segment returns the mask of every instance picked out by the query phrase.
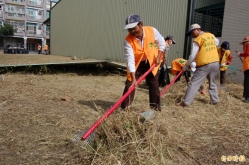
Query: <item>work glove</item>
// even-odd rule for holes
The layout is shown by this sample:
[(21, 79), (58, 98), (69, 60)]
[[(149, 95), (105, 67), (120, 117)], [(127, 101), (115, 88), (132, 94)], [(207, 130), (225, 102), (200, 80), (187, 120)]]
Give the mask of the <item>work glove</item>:
[(185, 64), (182, 68), (183, 72), (184, 71), (188, 70), (188, 66), (186, 65)]
[(219, 65), (223, 67), (226, 66), (226, 63), (222, 63), (223, 64)]

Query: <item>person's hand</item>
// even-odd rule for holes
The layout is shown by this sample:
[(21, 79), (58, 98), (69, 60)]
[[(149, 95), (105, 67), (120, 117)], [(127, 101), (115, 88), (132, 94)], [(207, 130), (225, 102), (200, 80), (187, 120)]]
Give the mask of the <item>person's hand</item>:
[(226, 63), (222, 63), (223, 64), (219, 65), (223, 67), (226, 66)]
[(188, 65), (184, 65), (182, 68), (183, 72), (184, 71), (188, 70), (189, 66)]
[(134, 80), (133, 78), (132, 83), (129, 89), (133, 87), (134, 85), (136, 89), (137, 85), (137, 82), (135, 78)]
[(163, 59), (162, 54), (163, 56), (164, 52), (159, 50), (158, 55), (156, 59), (155, 64), (157, 66), (160, 64)]
[(240, 51), (239, 53), (236, 49), (235, 51), (238, 57), (240, 57)]

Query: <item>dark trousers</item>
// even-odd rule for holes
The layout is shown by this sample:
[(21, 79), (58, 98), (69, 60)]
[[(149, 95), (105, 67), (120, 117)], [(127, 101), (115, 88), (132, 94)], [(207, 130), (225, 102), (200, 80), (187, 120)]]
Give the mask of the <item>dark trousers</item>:
[(226, 70), (224, 71), (220, 71), (220, 84), (225, 84), (225, 82)]
[(245, 98), (249, 98), (249, 69), (245, 71), (244, 72), (244, 86), (243, 97)]
[(38, 54), (41, 54), (41, 50), (38, 50)]
[[(147, 75), (146, 80), (147, 84), (149, 87), (149, 97), (150, 107), (156, 110), (157, 110), (161, 111), (160, 100), (160, 95), (158, 79), (158, 73), (154, 76), (152, 72), (151, 72)], [(141, 61), (135, 73), (135, 77), (137, 81), (144, 73), (150, 69), (150, 67), (149, 62)], [(124, 109), (131, 105), (134, 99), (135, 94), (135, 90), (133, 91), (132, 91), (130, 95), (122, 102), (121, 107)], [(127, 92), (130, 87), (132, 83), (132, 82), (128, 80), (127, 79), (125, 88), (123, 94), (123, 95)]]

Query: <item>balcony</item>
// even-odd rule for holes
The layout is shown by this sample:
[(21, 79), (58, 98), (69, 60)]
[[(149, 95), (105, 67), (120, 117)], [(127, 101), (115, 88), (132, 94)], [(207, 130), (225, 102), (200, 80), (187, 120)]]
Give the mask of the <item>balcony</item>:
[(28, 6), (37, 7), (43, 8), (43, 3), (41, 1), (35, 2), (31, 0), (29, 0), (27, 3)]
[(25, 15), (24, 14), (14, 13), (7, 13), (6, 11), (5, 15), (5, 19), (18, 20), (23, 20), (24, 22), (25, 18)]
[(46, 39), (50, 39), (50, 32), (48, 31), (46, 31), (46, 34), (44, 38)]
[(38, 16), (26, 15), (27, 22), (28, 21), (37, 21), (35, 22), (39, 21), (37, 22), (43, 22), (43, 16)]
[(20, 2), (17, 0), (5, 0), (6, 3), (20, 5), (25, 5), (25, 3), (26, 5), (25, 0), (20, 0)]
[(14, 35), (23, 36), (25, 35), (25, 32), (23, 31), (18, 30), (14, 30)]
[(38, 37), (43, 37), (43, 32), (40, 30), (34, 31), (36, 30), (26, 30), (26, 31), (27, 36)]
[(0, 10), (0, 18), (4, 17), (3, 16), (3, 11)]

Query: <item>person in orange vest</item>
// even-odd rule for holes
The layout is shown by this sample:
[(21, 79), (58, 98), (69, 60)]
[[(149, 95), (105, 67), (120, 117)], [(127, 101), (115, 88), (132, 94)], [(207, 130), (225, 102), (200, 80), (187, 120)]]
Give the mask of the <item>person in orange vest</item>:
[[(173, 75), (177, 75), (181, 72), (184, 65), (186, 64), (187, 60), (182, 58), (178, 58), (174, 60), (171, 63), (171, 70)], [(187, 83), (188, 85), (190, 81), (191, 74), (190, 70), (187, 70), (183, 72), (184, 75)], [(196, 70), (195, 65), (196, 65), (195, 62), (192, 62), (190, 66), (190, 68), (192, 71), (193, 73)], [(180, 81), (180, 79), (182, 75), (182, 74), (175, 80), (175, 83), (179, 81)]]
[(218, 75), (220, 66), (219, 63), (219, 57), (217, 49), (217, 47), (219, 40), (211, 33), (202, 31), (200, 25), (198, 24), (191, 24), (189, 31), (185, 34), (188, 36), (191, 34), (194, 39), (193, 41), (191, 55), (190, 55), (188, 60), (184, 66), (183, 67), (183, 71), (185, 71), (189, 68), (190, 64), (194, 61), (196, 62), (196, 69), (192, 77), (184, 96), (182, 101), (179, 105), (183, 107), (189, 106), (193, 101), (195, 96), (203, 82), (207, 77), (208, 79), (209, 85), (210, 103), (210, 104), (217, 105), (219, 101), (217, 85), (216, 84), (216, 76)]
[(38, 54), (41, 54), (41, 46), (42, 45), (38, 44)]
[[(159, 86), (158, 79), (158, 69), (160, 65), (161, 61), (161, 56), (162, 58), (165, 48), (165, 42), (163, 37), (158, 31), (158, 30), (153, 27), (149, 26), (144, 26), (140, 16), (135, 14), (131, 14), (126, 19), (126, 25), (123, 29), (128, 30), (128, 34), (124, 41), (124, 55), (127, 65), (127, 78), (125, 87), (123, 95), (128, 91), (131, 86), (137, 86), (137, 79), (141, 76), (147, 71), (148, 71), (153, 64), (156, 64), (156, 67), (153, 68), (152, 72), (149, 73), (146, 78), (146, 81), (149, 87), (149, 104), (152, 109), (156, 110), (161, 111)], [(125, 110), (131, 105), (134, 99), (135, 89), (121, 104), (121, 108)]]
[(230, 51), (230, 46), (229, 42), (225, 41), (221, 44), (221, 47), (218, 47), (217, 50), (219, 55), (220, 63), (220, 87), (224, 88), (225, 86), (225, 81), (226, 71), (228, 67), (232, 61), (233, 56), (232, 55)]
[[(242, 57), (244, 58), (243, 60), (243, 64), (244, 80), (244, 85), (243, 96), (245, 99), (241, 101), (248, 103), (249, 103), (249, 36), (248, 36), (246, 37), (245, 37), (243, 41), (239, 44), (243, 45), (243, 49), (244, 51), (245, 52), (241, 53), (236, 50), (237, 55), (240, 59)], [(241, 60), (242, 62), (242, 59)]]
[(172, 44), (176, 44), (175, 40), (174, 40), (173, 36), (169, 35), (165, 38), (164, 37), (165, 43), (165, 50), (162, 63), (161, 64), (159, 70), (159, 85), (160, 87), (164, 87), (165, 85), (170, 84), (170, 79), (167, 66), (166, 61), (167, 57), (170, 47)]
[(45, 54), (48, 55), (48, 52), (49, 48), (47, 44), (44, 46), (44, 48)]

